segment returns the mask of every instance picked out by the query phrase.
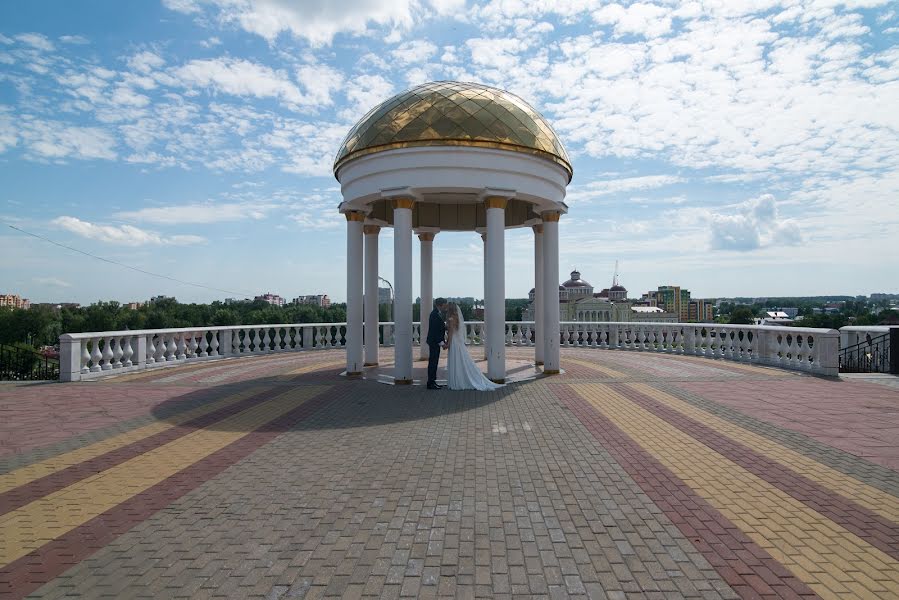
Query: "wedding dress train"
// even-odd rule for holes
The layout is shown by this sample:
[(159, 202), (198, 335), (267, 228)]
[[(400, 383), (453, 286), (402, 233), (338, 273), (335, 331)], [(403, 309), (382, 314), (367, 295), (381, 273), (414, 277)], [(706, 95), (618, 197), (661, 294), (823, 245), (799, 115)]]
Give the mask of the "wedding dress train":
[(448, 387), (452, 390), (467, 390), (490, 391), (504, 386), (490, 381), (480, 370), (471, 357), (465, 344), (465, 335), (466, 327), (458, 305), (455, 309), (459, 325), (454, 333), (449, 345), (447, 361), (448, 379)]

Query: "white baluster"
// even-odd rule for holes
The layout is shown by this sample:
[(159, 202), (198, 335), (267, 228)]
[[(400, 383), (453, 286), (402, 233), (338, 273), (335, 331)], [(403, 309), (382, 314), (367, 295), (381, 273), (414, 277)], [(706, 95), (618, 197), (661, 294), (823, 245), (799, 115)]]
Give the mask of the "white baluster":
[(122, 348), (123, 353), (121, 362), (122, 366), (127, 367), (131, 367), (133, 364), (131, 359), (134, 353), (132, 346), (132, 336), (125, 336), (123, 339)]
[(218, 351), (220, 345), (218, 337), (221, 332), (214, 330), (211, 333), (211, 338), (209, 342), (209, 356), (213, 356), (216, 357), (220, 355)]
[(88, 341), (90, 341), (86, 339), (81, 341), (81, 368), (80, 370), (82, 374), (87, 373), (91, 371), (89, 364), (91, 359), (91, 354), (88, 350)]
[(91, 359), (91, 363), (90, 372), (97, 372), (101, 371), (101, 362), (103, 355), (99, 348), (100, 338), (92, 338), (91, 340), (92, 346)]
[(263, 349), (262, 347), (263, 352), (268, 353), (272, 351), (271, 344), (272, 340), (269, 334), (270, 327), (266, 327), (262, 330), (263, 334)]
[(321, 349), (322, 345), (322, 327), (315, 327), (314, 330), (315, 331), (314, 335), (315, 345), (316, 349)]
[[(199, 347), (198, 345), (199, 352), (198, 356), (202, 358), (209, 356), (209, 342), (207, 338), (209, 332), (204, 330), (200, 332), (199, 343)], [(213, 339), (215, 334), (213, 333)]]
[(186, 359), (186, 342), (184, 333), (176, 333), (177, 345), (177, 360), (182, 360)]
[(196, 332), (192, 332), (189, 334), (190, 338), (188, 356), (192, 358), (197, 357), (197, 351), (198, 347), (197, 336), (198, 335)]
[(123, 353), (120, 344), (120, 338), (109, 338), (108, 342), (111, 346), (112, 356), (110, 357), (111, 369), (118, 369), (122, 367), (121, 358)]
[(101, 370), (110, 370), (112, 367), (112, 362), (113, 354), (111, 346), (112, 342), (112, 338), (111, 337), (104, 340), (102, 355)]
[(241, 348), (240, 350), (241, 342), (241, 334), (245, 331), (242, 329), (237, 329), (232, 332), (232, 354), (236, 355), (241, 353)]

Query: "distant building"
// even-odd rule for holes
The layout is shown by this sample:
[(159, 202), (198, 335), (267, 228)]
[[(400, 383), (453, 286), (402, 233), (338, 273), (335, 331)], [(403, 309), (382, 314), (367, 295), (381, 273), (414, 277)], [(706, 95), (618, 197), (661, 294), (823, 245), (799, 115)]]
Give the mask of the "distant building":
[(125, 303), (124, 307), (131, 310), (135, 310), (140, 309), (143, 305), (143, 303), (139, 302), (130, 302), (126, 304)]
[(656, 300), (656, 305), (664, 308), (666, 312), (676, 314), (681, 322), (689, 322), (689, 312), (690, 294), (689, 290), (683, 289), (679, 286), (667, 285), (659, 286), (656, 291), (648, 292), (646, 296)]
[(379, 304), (390, 304), (392, 301), (391, 289), (388, 287), (378, 287), (378, 300)]
[(299, 296), (293, 300), (293, 304), (304, 305), (312, 305), (327, 309), (330, 305), (330, 299), (325, 293), (320, 295), (307, 295)]
[(284, 298), (280, 297), (279, 295), (266, 292), (265, 294), (255, 297), (254, 300), (262, 300), (272, 305), (282, 307), (284, 306), (285, 302)]
[(7, 307), (26, 310), (31, 307), (31, 303), (27, 298), (23, 298), (16, 294), (0, 294), (0, 307)]
[(477, 302), (474, 297), (447, 297), (447, 302), (453, 302), (457, 304), (464, 304), (473, 305)]
[[(677, 322), (677, 316), (662, 309), (627, 300), (627, 289), (618, 283), (617, 274), (613, 277), (613, 286), (594, 294), (594, 287), (588, 282), (582, 279), (579, 271), (575, 270), (570, 273), (570, 278), (559, 286), (560, 321), (605, 322), (624, 322), (637, 321), (660, 322)], [(530, 304), (522, 312), (522, 320), (534, 320), (534, 307), (535, 289), (529, 293)]]
[(714, 322), (714, 301), (703, 299), (691, 299), (688, 304), (688, 315), (687, 322)]
[(177, 302), (176, 298), (174, 297), (170, 297), (163, 295), (158, 295), (153, 297), (147, 302), (150, 303), (154, 303), (167, 300), (171, 300)]

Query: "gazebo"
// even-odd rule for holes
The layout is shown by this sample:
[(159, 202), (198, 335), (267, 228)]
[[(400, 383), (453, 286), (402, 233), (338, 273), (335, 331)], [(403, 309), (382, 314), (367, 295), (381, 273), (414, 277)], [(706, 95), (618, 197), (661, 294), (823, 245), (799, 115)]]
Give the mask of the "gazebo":
[[(484, 243), (484, 276), (487, 376), (498, 383), (505, 380), (505, 229), (531, 226), (535, 237), (535, 361), (547, 375), (559, 373), (559, 218), (568, 211), (563, 200), (573, 172), (568, 155), (549, 123), (522, 99), (506, 91), (474, 83), (441, 81), (422, 84), (392, 97), (371, 110), (349, 131), (335, 159), (334, 174), (340, 183), (343, 200), (338, 208), (347, 220), (347, 296), (346, 375), (360, 377), (365, 367), (377, 365), (379, 338), (378, 307), (378, 236), (382, 227), (394, 228), (395, 345), (394, 383), (412, 384), (413, 342), (412, 238), (415, 233), (420, 241), (421, 339), (427, 337), (427, 319), (433, 300), (433, 239), (440, 231), (468, 231), (480, 233)], [(421, 344), (421, 358), (427, 358), (427, 344)]]

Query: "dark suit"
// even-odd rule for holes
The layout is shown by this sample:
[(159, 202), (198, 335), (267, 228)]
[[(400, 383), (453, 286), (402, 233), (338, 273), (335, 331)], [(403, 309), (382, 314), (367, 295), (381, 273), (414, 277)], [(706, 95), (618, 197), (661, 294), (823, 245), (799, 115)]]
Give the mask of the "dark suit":
[(436, 376), (441, 346), (445, 340), (446, 326), (438, 308), (434, 308), (430, 314), (428, 334), (426, 341), (429, 347), (428, 378), (427, 383), (432, 384), (436, 383)]

